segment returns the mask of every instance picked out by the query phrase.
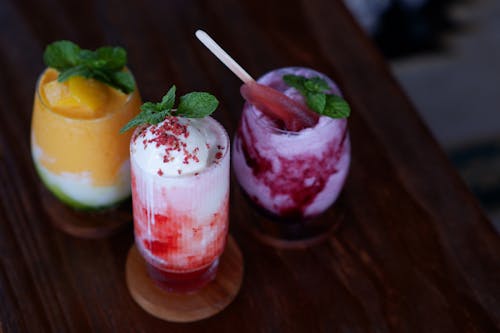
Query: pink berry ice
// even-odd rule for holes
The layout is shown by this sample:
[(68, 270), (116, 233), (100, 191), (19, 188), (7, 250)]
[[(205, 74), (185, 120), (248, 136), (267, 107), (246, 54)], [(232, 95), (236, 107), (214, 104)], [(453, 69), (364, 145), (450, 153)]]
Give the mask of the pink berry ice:
[[(240, 186), (250, 199), (258, 206), (272, 215), (289, 219), (302, 219), (319, 215), (335, 201), (342, 188), (348, 172), (350, 161), (350, 143), (346, 119), (335, 119), (320, 115), (316, 122), (304, 127), (309, 118), (305, 117), (305, 121), (297, 128), (280, 128), (275, 119), (274, 113), (270, 116), (264, 109), (269, 107), (268, 100), (277, 101), (273, 98), (265, 98), (264, 104), (259, 104), (260, 99), (252, 95), (245, 104), (236, 136), (233, 142), (233, 167)], [(294, 67), (280, 69), (269, 72), (257, 81), (260, 86), (268, 86), (269, 91), (273, 90), (291, 100), (296, 104), (305, 105), (304, 97), (295, 89), (284, 83), (283, 76), (287, 74), (301, 75), (307, 78), (320, 77), (327, 82), (331, 93), (340, 95), (337, 86), (325, 75), (310, 69)], [(279, 101), (275, 114), (282, 115), (281, 107), (293, 104)], [(288, 113), (295, 114), (296, 108)]]
[(202, 270), (213, 264), (224, 249), (228, 227), (229, 181), (229, 140), (223, 127), (210, 117), (200, 118), (187, 118), (169, 116), (161, 123), (137, 128), (130, 145), (132, 174), (132, 187), (135, 234), (138, 249), (149, 264), (160, 270), (173, 273), (185, 273)]

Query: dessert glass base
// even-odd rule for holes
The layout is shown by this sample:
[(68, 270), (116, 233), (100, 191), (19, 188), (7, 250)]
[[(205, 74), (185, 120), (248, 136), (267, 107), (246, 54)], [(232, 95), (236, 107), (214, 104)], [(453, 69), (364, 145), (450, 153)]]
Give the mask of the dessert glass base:
[(145, 311), (158, 318), (173, 322), (192, 322), (210, 317), (220, 312), (232, 302), (240, 290), (243, 277), (243, 261), (241, 252), (237, 244), (229, 235), (226, 247), (220, 258), (215, 278), (199, 290), (187, 293), (169, 292), (152, 280), (148, 272), (148, 265), (134, 245), (129, 252), (126, 264), (126, 279), (128, 288), (133, 298)]
[[(335, 208), (331, 208), (326, 212), (318, 216), (305, 219), (292, 216), (287, 217), (277, 216), (259, 206), (250, 199), (240, 187), (239, 191), (243, 197), (241, 201), (246, 202), (248, 207), (247, 212), (251, 217), (243, 220), (243, 227), (260, 241), (268, 245), (279, 248), (290, 249), (297, 249), (310, 247), (320, 243), (325, 240), (337, 230), (342, 223), (342, 217), (334, 212)], [(328, 214), (331, 209), (334, 214)]]
[(42, 185), (39, 185), (39, 190), (43, 206), (48, 215), (53, 226), (69, 235), (80, 238), (93, 239), (104, 238), (113, 234), (123, 227), (128, 224), (132, 224), (132, 208), (130, 198), (108, 209), (100, 211), (92, 211), (76, 210), (66, 205), (54, 196)]
[(184, 293), (194, 292), (202, 288), (215, 279), (217, 273), (219, 258), (217, 258), (214, 262), (207, 267), (193, 272), (183, 273), (172, 273), (159, 269), (148, 263), (146, 263), (149, 276), (151, 277), (158, 286), (168, 292), (186, 292)]

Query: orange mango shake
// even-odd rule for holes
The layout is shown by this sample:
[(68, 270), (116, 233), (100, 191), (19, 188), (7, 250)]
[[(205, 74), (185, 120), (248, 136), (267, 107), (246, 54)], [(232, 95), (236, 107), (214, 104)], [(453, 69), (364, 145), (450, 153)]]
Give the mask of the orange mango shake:
[(73, 76), (63, 82), (58, 82), (59, 71), (49, 67), (43, 72), (38, 81), (34, 101), (31, 138), (32, 155), (38, 174), (49, 190), (63, 202), (79, 209), (97, 209), (112, 206), (129, 197), (131, 193), (130, 178), (129, 145), (131, 133), (119, 134), (119, 130), (131, 119), (138, 115), (141, 99), (137, 89), (128, 94), (94, 79), (81, 76)]

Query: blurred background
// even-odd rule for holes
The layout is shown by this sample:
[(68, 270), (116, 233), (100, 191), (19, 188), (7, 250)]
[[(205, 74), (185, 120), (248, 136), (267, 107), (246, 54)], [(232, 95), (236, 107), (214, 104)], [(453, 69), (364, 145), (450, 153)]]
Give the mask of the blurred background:
[(500, 0), (343, 0), (361, 25), (372, 37), (386, 57), (395, 75), (427, 124), (493, 222), (496, 229), (500, 233)]

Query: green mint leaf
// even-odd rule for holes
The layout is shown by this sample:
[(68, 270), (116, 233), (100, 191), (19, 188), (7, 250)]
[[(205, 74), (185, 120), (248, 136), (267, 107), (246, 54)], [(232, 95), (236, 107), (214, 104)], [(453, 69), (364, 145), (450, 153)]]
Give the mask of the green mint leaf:
[(61, 71), (58, 77), (58, 82), (63, 82), (69, 79), (70, 77), (75, 76), (89, 77), (89, 71), (82, 65), (78, 65), (78, 66), (69, 68)]
[(332, 118), (345, 118), (349, 117), (350, 113), (350, 106), (342, 97), (330, 94), (326, 96), (326, 105), (324, 110), (322, 114), (328, 116)]
[(167, 116), (171, 115), (170, 110), (164, 110), (159, 112), (151, 114), (149, 118), (148, 119), (148, 123), (152, 124), (154, 125), (159, 123), (164, 120)]
[(141, 112), (134, 118), (125, 125), (120, 131), (121, 134), (137, 126), (144, 124), (149, 124), (153, 125), (158, 123), (164, 120), (166, 116), (171, 115), (171, 110), (174, 104), (175, 100), (175, 95), (176, 87), (172, 86), (159, 103), (149, 102), (142, 104), (140, 108)]
[(170, 110), (166, 110), (160, 111), (157, 110), (156, 103), (147, 102), (141, 106), (141, 112), (134, 118), (127, 123), (124, 127), (120, 129), (120, 133), (124, 133), (129, 130), (133, 128), (145, 124), (149, 124), (154, 125), (164, 120), (166, 116), (170, 115)]
[[(160, 103), (146, 102), (140, 107), (141, 112), (121, 129), (119, 133), (124, 133), (132, 128), (146, 123), (154, 125), (164, 120), (168, 116), (172, 115), (171, 111), (175, 102), (176, 88), (174, 84), (163, 97)], [(177, 110), (175, 113), (176, 116), (181, 116), (191, 118), (201, 118), (210, 114), (215, 111), (219, 103), (217, 99), (211, 94), (203, 92), (192, 92), (181, 97)]]
[(127, 62), (127, 56), (126, 52), (123, 48), (119, 47), (100, 47), (95, 52), (97, 58), (100, 62), (98, 66), (107, 70), (112, 71), (121, 71), (125, 66)]
[(152, 113), (162, 111), (157, 108), (157, 103), (150, 102), (146, 102), (140, 106), (140, 110), (145, 113)]
[(162, 98), (161, 104), (160, 102), (162, 108), (171, 110), (173, 107), (175, 102), (176, 86), (174, 85), (168, 90), (167, 94)]
[(304, 96), (308, 107), (313, 111), (319, 114), (334, 118), (347, 118), (350, 114), (350, 108), (348, 103), (343, 98), (336, 95), (326, 93), (330, 88), (327, 81), (318, 76), (310, 78), (296, 75), (284, 75), (283, 80), (287, 85), (296, 89)]
[(141, 112), (136, 117), (131, 120), (121, 129), (120, 128), (120, 133), (124, 133), (129, 130), (137, 126), (145, 124), (149, 124), (154, 125), (159, 123), (164, 120), (166, 116), (170, 115), (170, 110), (166, 110), (158, 111), (156, 105), (158, 104), (156, 103), (147, 102), (141, 106)]
[(307, 79), (304, 81), (304, 85), (306, 89), (310, 92), (317, 92), (319, 93), (324, 92), (327, 90), (329, 90), (329, 86), (327, 82), (323, 79), (319, 77), (314, 77)]
[(306, 89), (305, 84), (306, 79), (305, 77), (289, 74), (283, 76), (283, 80), (287, 85), (296, 89), (303, 94), (307, 92), (307, 87)]
[(54, 68), (60, 71), (66, 70), (77, 65), (78, 65), (78, 60), (80, 49), (77, 45), (69, 41), (62, 40), (49, 44), (45, 49), (43, 57), (46, 66)]
[(217, 99), (212, 95), (208, 93), (202, 92), (193, 92), (185, 95), (181, 97), (177, 110), (176, 115), (181, 115), (185, 117), (192, 118), (202, 118), (209, 115), (215, 111), (219, 103)]
[(309, 92), (306, 95), (306, 102), (308, 107), (317, 113), (322, 114), (325, 108), (327, 99), (325, 94), (323, 93)]
[[(141, 111), (140, 115), (143, 114), (147, 123), (154, 125), (164, 120), (166, 116), (171, 115), (171, 107), (166, 106), (162, 105), (162, 102), (159, 103), (147, 102), (140, 107)], [(168, 94), (168, 93), (164, 96), (164, 100)], [(172, 88), (168, 91), (170, 92)]]
[(283, 81), (288, 85), (296, 89), (303, 94), (309, 92), (316, 93), (320, 93), (324, 92), (329, 89), (328, 83), (323, 79), (319, 77), (305, 78), (307, 77), (290, 74), (288, 74), (283, 76)]
[(79, 55), (78, 55), (80, 63), (85, 63), (90, 64), (91, 62), (92, 61), (96, 59), (96, 56), (94, 52), (90, 50), (85, 49), (81, 49)]
[(135, 127), (143, 124), (147, 123), (148, 117), (146, 114), (140, 113), (136, 116), (136, 117), (129, 121), (125, 126), (120, 129), (120, 133), (122, 134)]
[(127, 94), (132, 93), (135, 89), (135, 81), (131, 73), (127, 71), (122, 71), (118, 72), (113, 72), (111, 75), (111, 85), (117, 88), (123, 92)]
[(86, 67), (90, 73), (88, 77), (94, 79), (111, 86), (115, 87), (117, 86), (113, 86), (113, 80), (110, 73), (106, 71), (95, 68), (89, 68), (87, 65)]
[(128, 94), (135, 90), (135, 82), (131, 73), (125, 70), (127, 59), (126, 51), (120, 47), (101, 47), (94, 51), (81, 49), (74, 43), (67, 41), (59, 41), (48, 45), (44, 53), (44, 60), (46, 65), (56, 69), (61, 72), (58, 81), (63, 82), (73, 76), (80, 76), (95, 79), (121, 91)]

